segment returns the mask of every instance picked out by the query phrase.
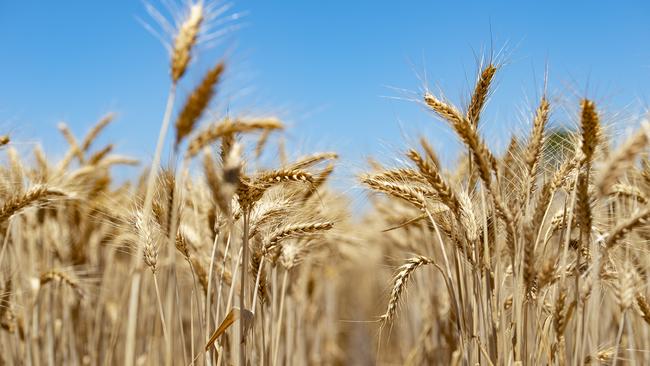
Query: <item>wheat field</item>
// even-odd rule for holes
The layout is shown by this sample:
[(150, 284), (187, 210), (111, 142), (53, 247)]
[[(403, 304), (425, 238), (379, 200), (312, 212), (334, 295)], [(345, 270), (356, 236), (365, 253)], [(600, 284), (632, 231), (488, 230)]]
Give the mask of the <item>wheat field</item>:
[(19, 149), (9, 134), (0, 138), (6, 164), (0, 167), (0, 365), (531, 365), (650, 365), (650, 302), (647, 298), (650, 266), (650, 190), (649, 123), (639, 118), (636, 131), (618, 140), (611, 135), (598, 104), (584, 97), (572, 106), (576, 128), (557, 130), (547, 125), (559, 104), (543, 90), (524, 136), (513, 135), (504, 153), (492, 152), (481, 133), (481, 115), (502, 65), (487, 58), (480, 64), (467, 106), (460, 108), (443, 96), (424, 91), (418, 101), (434, 123), (443, 123), (464, 145), (455, 165), (444, 166), (426, 136), (415, 146), (404, 145), (389, 167), (372, 158), (351, 184), (364, 187), (367, 210), (353, 209), (349, 197), (331, 186), (330, 179), (341, 162), (336, 152), (317, 152), (289, 161), (283, 153), (270, 168), (259, 161), (285, 131), (285, 124), (273, 115), (252, 117), (234, 112), (221, 116), (206, 113), (215, 99), (229, 64), (219, 60), (188, 93), (176, 93), (197, 50), (198, 36), (207, 19), (203, 1), (183, 9), (170, 40), (169, 95), (157, 138), (154, 158), (132, 180), (118, 181), (111, 174), (116, 165), (138, 165), (138, 160), (116, 153), (112, 144), (97, 146), (97, 138), (114, 118), (108, 115), (89, 128), (85, 136), (75, 136), (65, 124), (58, 125), (68, 144), (65, 156), (55, 161), (36, 145), (31, 152)]

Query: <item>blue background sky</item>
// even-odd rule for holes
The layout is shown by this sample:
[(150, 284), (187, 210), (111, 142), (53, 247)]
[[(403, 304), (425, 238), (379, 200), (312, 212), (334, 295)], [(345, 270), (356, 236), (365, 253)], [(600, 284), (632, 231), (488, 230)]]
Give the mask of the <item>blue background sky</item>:
[[(597, 99), (602, 108), (614, 113), (625, 109), (624, 118), (650, 105), (650, 2), (545, 1), (543, 5), (530, 2), (406, 1), (238, 1), (233, 4), (233, 12), (245, 13), (235, 30), (217, 47), (201, 51), (180, 88), (181, 98), (200, 80), (201, 74), (226, 52), (229, 69), (217, 107), (277, 114), (292, 126), (288, 134), (289, 144), (301, 152), (317, 150), (340, 150), (351, 173), (362, 166), (366, 155), (391, 155), (424, 132), (450, 162), (456, 144), (452, 133), (411, 99), (427, 84), (433, 89), (441, 88), (452, 101), (461, 102), (471, 90), (477, 67), (477, 57), (504, 49), (504, 65), (497, 77), (497, 89), (485, 115), (482, 131), (492, 146), (503, 144), (509, 131), (525, 131), (524, 121), (540, 92), (545, 64), (549, 66), (551, 96), (563, 99), (555, 107), (571, 110), (578, 97), (587, 96)], [(41, 141), (49, 153), (61, 155), (63, 141), (55, 127), (59, 121), (66, 121), (79, 136), (107, 111), (116, 111), (119, 117), (102, 140), (117, 142), (119, 152), (151, 159), (169, 84), (168, 59), (165, 49), (135, 18), (152, 22), (140, 1), (22, 1), (0, 1), (0, 127), (28, 150), (30, 143)], [(615, 129), (624, 130), (629, 119), (623, 118)], [(562, 122), (562, 113), (556, 114), (556, 123)]]

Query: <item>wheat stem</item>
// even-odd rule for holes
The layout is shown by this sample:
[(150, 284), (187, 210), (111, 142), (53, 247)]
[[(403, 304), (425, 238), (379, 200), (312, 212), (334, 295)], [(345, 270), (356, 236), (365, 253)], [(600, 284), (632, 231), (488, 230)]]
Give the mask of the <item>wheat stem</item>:
[(164, 339), (165, 337), (165, 342), (169, 342), (169, 339), (168, 332), (165, 320), (161, 298), (157, 278), (157, 276), (154, 272), (153, 277), (154, 285), (157, 299), (159, 314), (163, 331)]
[[(246, 210), (243, 216), (242, 251), (241, 271), (240, 296), (240, 311), (243, 312), (246, 308), (246, 297), (247, 273), (249, 250), (249, 243), (250, 210)], [(245, 323), (242, 318), (240, 321), (240, 365), (246, 365), (246, 332)]]
[(280, 305), (278, 314), (278, 318), (276, 326), (276, 331), (274, 344), (273, 355), (273, 366), (277, 366), (278, 357), (281, 331), (282, 327), (283, 312), (286, 294), (286, 290), (288, 281), (288, 276), (289, 270), (285, 270), (283, 276), (281, 294)]
[[(144, 221), (148, 220), (151, 214), (154, 192), (155, 180), (160, 166), (161, 156), (166, 134), (168, 129), (175, 98), (176, 84), (172, 84), (168, 96), (167, 102), (152, 164), (148, 177), (144, 203), (142, 213)], [(135, 269), (132, 282), (129, 304), (126, 344), (125, 363), (126, 366), (132, 366), (134, 361), (134, 357), (136, 338), (138, 298), (140, 294), (141, 276), (140, 262), (143, 252), (143, 248), (139, 244), (136, 255), (133, 259), (132, 266)]]

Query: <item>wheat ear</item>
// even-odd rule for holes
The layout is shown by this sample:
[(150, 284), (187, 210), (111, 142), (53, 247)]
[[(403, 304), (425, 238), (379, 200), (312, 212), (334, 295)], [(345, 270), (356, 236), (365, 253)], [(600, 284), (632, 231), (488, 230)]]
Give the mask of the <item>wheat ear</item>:
[(179, 28), (178, 33), (175, 39), (171, 56), (171, 74), (172, 80), (175, 84), (183, 76), (191, 59), (191, 52), (197, 40), (203, 18), (203, 3), (200, 1), (190, 6), (189, 13), (184, 21)]
[(175, 123), (176, 133), (175, 147), (177, 148), (183, 139), (192, 132), (196, 123), (200, 118), (213, 96), (215, 87), (218, 83), (224, 69), (224, 63), (219, 63), (207, 72), (201, 82), (193, 91), (189, 96), (182, 109)]
[(416, 256), (406, 260), (404, 264), (400, 266), (398, 271), (394, 278), (389, 303), (385, 313), (381, 317), (385, 323), (390, 323), (394, 317), (401, 297), (405, 290), (409, 280), (414, 271), (423, 266), (434, 263), (432, 259), (424, 256)]
[(479, 75), (468, 108), (467, 117), (472, 124), (476, 127), (480, 119), (480, 114), (487, 99), (489, 94), (491, 84), (497, 69), (493, 64), (488, 64)]

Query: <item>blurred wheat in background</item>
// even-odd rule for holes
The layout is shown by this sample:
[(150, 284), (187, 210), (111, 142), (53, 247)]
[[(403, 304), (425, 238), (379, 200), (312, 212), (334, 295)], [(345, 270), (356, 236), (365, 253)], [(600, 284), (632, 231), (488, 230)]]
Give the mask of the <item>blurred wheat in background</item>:
[[(188, 3), (168, 20), (153, 6), (147, 8), (168, 37), (170, 89), (152, 163), (141, 168), (140, 178), (119, 182), (110, 173), (116, 165), (136, 165), (139, 161), (116, 153), (112, 144), (97, 146), (96, 139), (114, 118), (108, 114), (79, 138), (63, 123), (58, 126), (69, 146), (63, 158), (55, 162), (38, 147), (20, 154), (7, 134), (0, 139), (8, 163), (0, 168), (0, 365), (318, 365), (377, 364), (440, 365), (650, 364), (650, 303), (646, 297), (649, 280), (650, 198), (649, 123), (639, 120), (639, 128), (615, 146), (598, 104), (587, 98), (575, 103), (576, 130), (548, 128), (558, 105), (543, 89), (525, 137), (513, 135), (504, 154), (491, 151), (481, 134), (482, 113), (502, 66), (488, 57), (481, 63), (466, 108), (458, 107), (445, 98), (425, 90), (418, 98), (434, 123), (445, 123), (464, 145), (456, 164), (445, 168), (428, 138), (422, 137), (418, 146), (404, 146), (400, 164), (388, 167), (373, 158), (354, 183), (366, 188), (367, 210), (352, 209), (348, 198), (328, 184), (339, 158), (336, 152), (318, 152), (288, 161), (283, 151), (271, 167), (261, 162), (276, 136), (284, 134), (285, 124), (274, 116), (251, 116), (231, 111), (221, 116), (206, 112), (219, 96), (220, 81), (228, 69), (227, 61), (218, 60), (188, 93), (176, 92), (202, 40), (210, 37), (209, 22), (225, 9), (200, 2)], [(166, 146), (168, 133), (175, 133), (172, 146)]]

